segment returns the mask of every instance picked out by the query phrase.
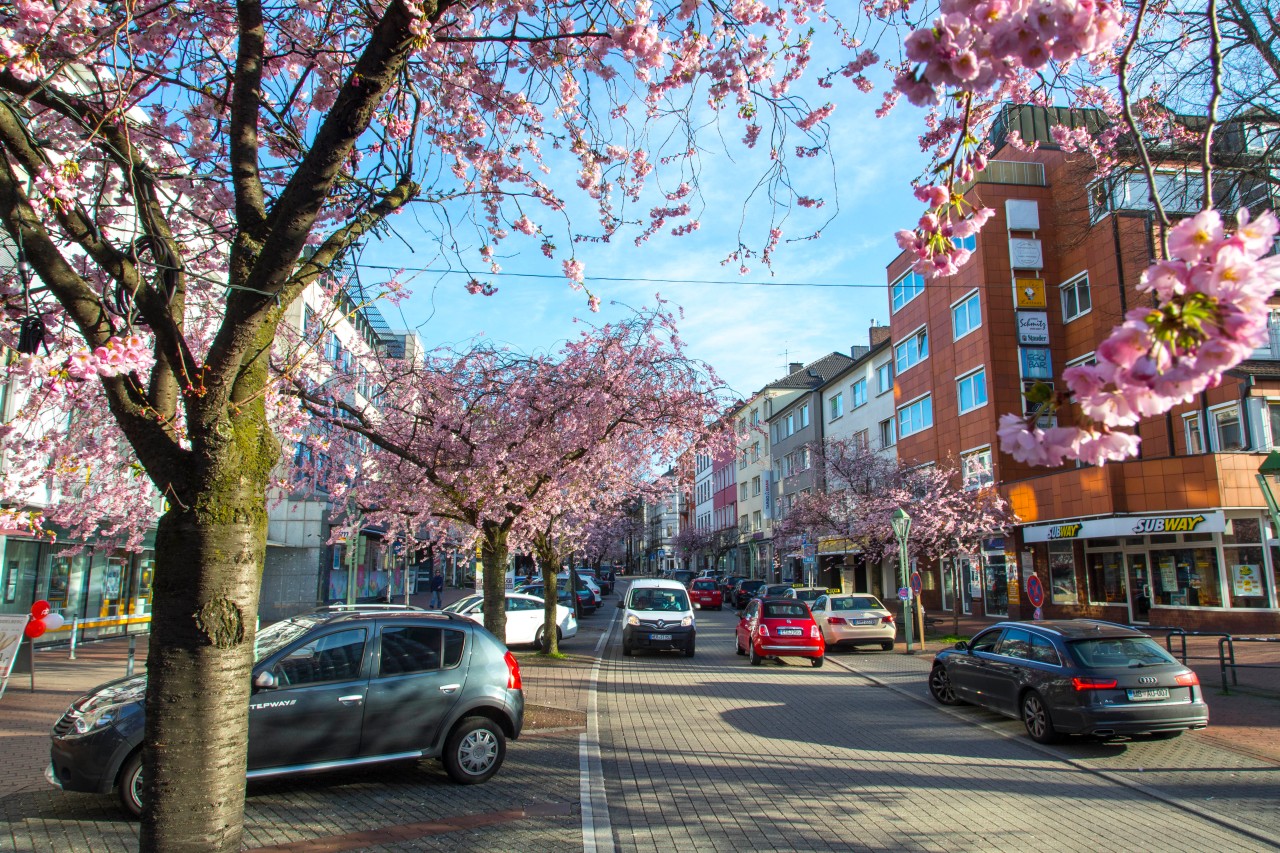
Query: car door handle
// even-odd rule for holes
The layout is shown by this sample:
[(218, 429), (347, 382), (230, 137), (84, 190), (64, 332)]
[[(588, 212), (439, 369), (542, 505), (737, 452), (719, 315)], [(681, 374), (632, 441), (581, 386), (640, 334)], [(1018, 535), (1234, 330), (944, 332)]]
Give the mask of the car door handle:
[(338, 702), (344, 705), (348, 706), (361, 704), (364, 697), (359, 694), (338, 697)]
[(449, 684), (447, 685), (442, 685), (438, 688), (442, 693), (449, 694), (453, 693), (459, 689), (461, 685), (459, 684)]

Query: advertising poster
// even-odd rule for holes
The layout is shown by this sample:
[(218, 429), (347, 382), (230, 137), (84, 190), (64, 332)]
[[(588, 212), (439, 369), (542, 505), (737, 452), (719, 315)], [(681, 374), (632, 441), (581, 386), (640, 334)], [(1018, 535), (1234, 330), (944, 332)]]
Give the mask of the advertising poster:
[(8, 614), (0, 616), (0, 680), (8, 677), (13, 666), (25, 627), (29, 620), (27, 614)]
[(1233, 595), (1239, 597), (1249, 597), (1260, 596), (1264, 594), (1258, 565), (1232, 565), (1233, 589)]
[(1015, 280), (1016, 305), (1018, 309), (1037, 308), (1046, 308), (1045, 282), (1041, 279), (1028, 279), (1020, 278)]

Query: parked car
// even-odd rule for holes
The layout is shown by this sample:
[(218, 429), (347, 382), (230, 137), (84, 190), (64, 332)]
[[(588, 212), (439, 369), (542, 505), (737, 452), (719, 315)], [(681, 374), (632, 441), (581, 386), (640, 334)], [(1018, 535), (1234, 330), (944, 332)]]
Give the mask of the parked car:
[[(603, 602), (603, 595), (599, 586), (591, 576), (585, 573), (577, 572), (579, 584), (584, 586), (590, 591), (592, 601), (590, 606), (593, 611), (601, 606)], [(564, 582), (567, 587), (569, 578), (568, 573), (558, 575), (558, 580)]]
[(631, 656), (636, 649), (679, 650), (689, 657), (695, 656), (696, 626), (692, 605), (687, 589), (677, 581), (658, 579), (641, 579), (632, 583), (618, 607), (624, 610), (622, 647), (624, 656)]
[[(545, 598), (525, 592), (514, 592), (506, 594), (506, 642), (507, 646), (531, 644), (542, 647), (547, 646), (545, 635)], [(484, 595), (471, 595), (445, 607), (445, 611), (458, 613), (478, 623), (484, 624)], [(578, 629), (578, 624), (572, 607), (557, 604), (557, 642), (575, 637)]]
[(613, 594), (616, 582), (616, 573), (612, 568), (606, 567), (602, 567), (597, 573), (597, 580), (604, 595), (609, 595)]
[[(545, 585), (540, 582), (536, 582), (518, 587), (514, 591), (538, 597), (545, 601)], [(563, 584), (557, 583), (557, 603), (569, 608), (573, 610), (573, 598), (567, 584)]]
[(1023, 721), (1029, 737), (1040, 743), (1052, 743), (1071, 733), (1106, 737), (1140, 734), (1161, 738), (1177, 737), (1184, 730), (1207, 727), (1208, 711), (1196, 673), (1172, 657), (1160, 644), (1138, 630), (1093, 619), (1036, 622), (1010, 622), (996, 625), (936, 656), (928, 681), (930, 692), (942, 704), (972, 703)]
[(783, 583), (781, 584), (766, 584), (755, 591), (754, 597), (777, 597), (796, 598), (796, 592), (793, 586), (789, 583)]
[(734, 592), (737, 582), (744, 579), (742, 576), (735, 576), (731, 575), (724, 577), (721, 581), (721, 587), (726, 603), (734, 604)]
[(828, 647), (879, 644), (884, 651), (892, 650), (896, 639), (896, 626), (894, 617), (874, 595), (856, 594), (824, 595), (812, 603), (811, 608)]
[(825, 595), (828, 595), (830, 591), (826, 588), (820, 587), (800, 587), (794, 589), (795, 597), (810, 604)]
[[(522, 730), (524, 703), (519, 666), (514, 656), (489, 632), (458, 614), (384, 608), (375, 610), (333, 609), (302, 615), (272, 624), (258, 632), (249, 711), (247, 777), (255, 780), (419, 757), (441, 759), (451, 779), (464, 784), (485, 782), (502, 767), (508, 739), (516, 739)], [(97, 793), (116, 791), (122, 806), (135, 817), (142, 812), (145, 768), (142, 762), (145, 674), (109, 682), (78, 698), (53, 727), (48, 781), (64, 790)]]
[(671, 573), (671, 579), (679, 583), (687, 588), (692, 579), (696, 576), (694, 571), (685, 569), (677, 569)]
[(723, 605), (723, 594), (714, 578), (694, 578), (690, 584), (690, 597), (695, 605), (702, 609), (720, 610)]
[(735, 609), (742, 609), (746, 607), (748, 602), (754, 597), (759, 589), (765, 585), (765, 581), (756, 579), (743, 579), (738, 581), (734, 588), (734, 603)]
[(797, 656), (809, 658), (813, 667), (822, 667), (825, 655), (825, 644), (818, 626), (806, 604), (792, 598), (775, 597), (751, 599), (736, 627), (736, 653), (748, 656), (752, 665), (759, 665), (766, 657)]

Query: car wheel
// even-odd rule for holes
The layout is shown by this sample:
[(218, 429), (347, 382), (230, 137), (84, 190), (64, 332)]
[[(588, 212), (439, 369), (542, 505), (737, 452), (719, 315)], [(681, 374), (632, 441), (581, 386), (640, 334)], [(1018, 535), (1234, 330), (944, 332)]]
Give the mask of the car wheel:
[(1048, 744), (1055, 743), (1061, 740), (1061, 736), (1054, 728), (1048, 711), (1041, 697), (1035, 690), (1026, 692), (1022, 700), (1022, 718), (1027, 731), (1031, 739), (1039, 743)]
[(749, 662), (753, 666), (759, 666), (762, 662), (763, 658), (759, 655), (757, 653), (755, 649), (754, 644), (749, 642), (748, 649)]
[(962, 703), (957, 697), (947, 671), (944, 666), (938, 665), (933, 667), (928, 682), (930, 693), (941, 705), (957, 705)]
[(895, 645), (893, 641), (885, 641), (880, 644), (880, 648), (884, 651), (892, 651)]
[(811, 666), (814, 668), (820, 668), (823, 666), (825, 658), (823, 657), (819, 657), (811, 659)]
[(735, 651), (737, 655), (741, 656), (745, 656), (746, 652), (738, 642), (735, 637)]
[(498, 771), (504, 761), (506, 748), (505, 737), (498, 724), (489, 719), (481, 717), (467, 717), (462, 720), (451, 733), (446, 741), (442, 758), (446, 771), (453, 780), (461, 784), (475, 784), (487, 781)]
[(695, 656), (695, 640), (691, 638), (683, 650), (685, 656), (691, 658)]
[(125, 811), (133, 818), (139, 818), (143, 810), (143, 793), (144, 777), (141, 748), (132, 754), (124, 763), (120, 772), (117, 791), (119, 800)]

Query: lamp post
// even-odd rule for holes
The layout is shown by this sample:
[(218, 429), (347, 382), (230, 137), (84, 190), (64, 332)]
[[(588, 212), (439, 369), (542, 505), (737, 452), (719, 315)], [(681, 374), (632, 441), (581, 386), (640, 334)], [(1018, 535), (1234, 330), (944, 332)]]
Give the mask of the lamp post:
[[(893, 511), (891, 524), (899, 545), (899, 555), (901, 586), (911, 592), (910, 581), (908, 573), (907, 546), (911, 525), (911, 518), (902, 508), (898, 508)], [(903, 622), (905, 629), (905, 637), (907, 654), (914, 654), (912, 631), (912, 621), (909, 607), (910, 603), (909, 599), (903, 599)]]
[(1276, 478), (1280, 483), (1280, 451), (1272, 450), (1258, 470), (1257, 479), (1267, 505), (1273, 529), (1273, 534), (1280, 537), (1280, 505), (1268, 478)]

